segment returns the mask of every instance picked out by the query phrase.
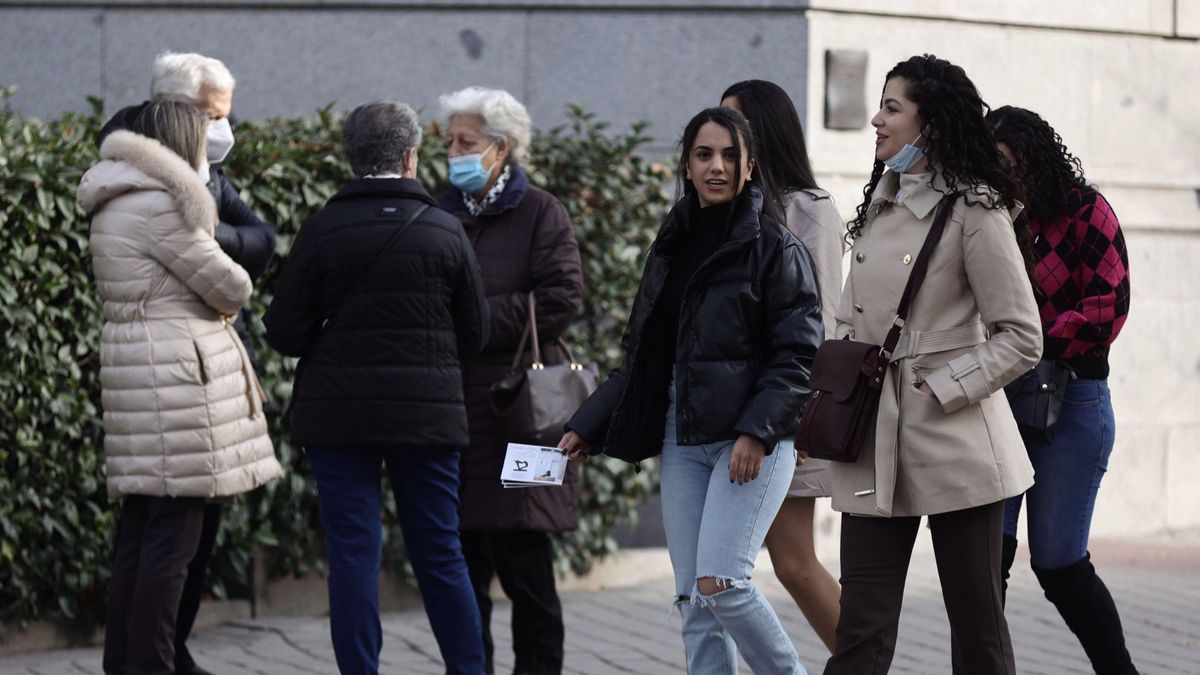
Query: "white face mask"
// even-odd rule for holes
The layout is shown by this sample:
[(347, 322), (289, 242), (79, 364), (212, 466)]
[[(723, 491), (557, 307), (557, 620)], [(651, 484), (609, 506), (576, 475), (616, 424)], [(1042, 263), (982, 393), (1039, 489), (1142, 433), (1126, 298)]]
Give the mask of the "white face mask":
[(211, 163), (220, 163), (225, 159), (234, 145), (234, 138), (228, 118), (222, 119), (210, 122), (207, 128), (206, 137), (206, 158)]

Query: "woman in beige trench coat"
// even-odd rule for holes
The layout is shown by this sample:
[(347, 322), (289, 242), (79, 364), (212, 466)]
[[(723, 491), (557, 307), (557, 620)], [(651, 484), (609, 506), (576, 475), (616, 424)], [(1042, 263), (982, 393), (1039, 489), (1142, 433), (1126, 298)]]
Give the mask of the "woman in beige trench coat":
[(887, 76), (880, 109), (872, 121), (876, 131), (876, 163), (851, 229), (850, 272), (838, 310), (836, 337), (880, 344), (895, 318), (900, 295), (940, 204), (952, 208), (945, 231), (930, 259), (928, 274), (915, 299), (885, 380), (877, 420), (856, 463), (833, 466), (833, 508), (842, 512), (842, 611), (837, 630), (837, 646), (825, 673), (886, 673), (894, 651), (904, 582), (921, 515), (929, 517), (938, 569), (954, 638), (954, 673), (1015, 673), (1014, 660), (1002, 608), (999, 563), (1004, 499), (1022, 492), (1032, 484), (1032, 470), (1001, 387), (1034, 365), (1041, 352), (1040, 323), (1022, 252), (1012, 226), (1015, 185), (1004, 172), (984, 115), (984, 104), (963, 69), (928, 55), (899, 63)]

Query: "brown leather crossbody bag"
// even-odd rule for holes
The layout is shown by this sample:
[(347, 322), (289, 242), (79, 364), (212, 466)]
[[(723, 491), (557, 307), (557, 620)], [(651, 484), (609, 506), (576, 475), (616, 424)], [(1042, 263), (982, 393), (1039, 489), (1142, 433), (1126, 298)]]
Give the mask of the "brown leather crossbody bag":
[(812, 392), (806, 404), (795, 438), (796, 447), (814, 458), (851, 463), (857, 460), (867, 431), (875, 417), (887, 368), (900, 338), (912, 301), (924, 280), (932, 253), (941, 239), (957, 193), (942, 198), (938, 212), (921, 248), (901, 297), (896, 316), (883, 344), (878, 345), (846, 339), (825, 341), (817, 350), (809, 383)]

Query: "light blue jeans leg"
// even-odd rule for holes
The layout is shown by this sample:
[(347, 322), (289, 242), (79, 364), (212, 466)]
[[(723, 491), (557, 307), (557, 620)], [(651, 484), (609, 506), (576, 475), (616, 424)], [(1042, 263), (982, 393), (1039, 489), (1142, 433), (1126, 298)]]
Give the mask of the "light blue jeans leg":
[(666, 416), (666, 427), (661, 464), (662, 509), (668, 549), (673, 569), (676, 587), (676, 604), (682, 616), (682, 633), (689, 673), (696, 675), (732, 675), (737, 672), (737, 650), (732, 637), (723, 628), (710, 609), (693, 602), (696, 582), (696, 555), (708, 482), (712, 472), (699, 446), (680, 446), (675, 443), (675, 408), (673, 399)]
[[(755, 558), (768, 530), (786, 495), (795, 463), (794, 452), (775, 452), (767, 457), (759, 477), (744, 486), (729, 482), (728, 471), (733, 442), (696, 446), (676, 445), (673, 395), (662, 455), (662, 503), (669, 550), (675, 574), (677, 594), (688, 599), (678, 602), (683, 619), (683, 639), (688, 661), (688, 671), (693, 674), (736, 673), (738, 648), (754, 672), (760, 675), (803, 675), (805, 671), (772, 608), (750, 580)], [(711, 596), (700, 596), (696, 580), (702, 577), (733, 581), (732, 587)]]
[(770, 604), (751, 581), (754, 563), (769, 528), (786, 496), (795, 467), (795, 453), (779, 449), (767, 456), (758, 478), (743, 485), (729, 482), (729, 465), (734, 443), (728, 442), (703, 447), (714, 465), (708, 484), (697, 555), (697, 577), (731, 581), (729, 587), (712, 595), (695, 594), (700, 604), (709, 608), (720, 623), (733, 638), (750, 668), (756, 674), (804, 675), (805, 671), (789, 638)]

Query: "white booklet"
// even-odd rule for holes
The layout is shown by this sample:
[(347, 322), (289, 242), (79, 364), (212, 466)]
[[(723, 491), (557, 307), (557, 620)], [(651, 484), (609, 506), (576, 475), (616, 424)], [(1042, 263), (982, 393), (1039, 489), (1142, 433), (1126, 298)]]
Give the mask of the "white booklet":
[(541, 486), (561, 486), (566, 473), (568, 460), (561, 450), (554, 448), (512, 443), (508, 443), (500, 481), (505, 488), (519, 488)]

